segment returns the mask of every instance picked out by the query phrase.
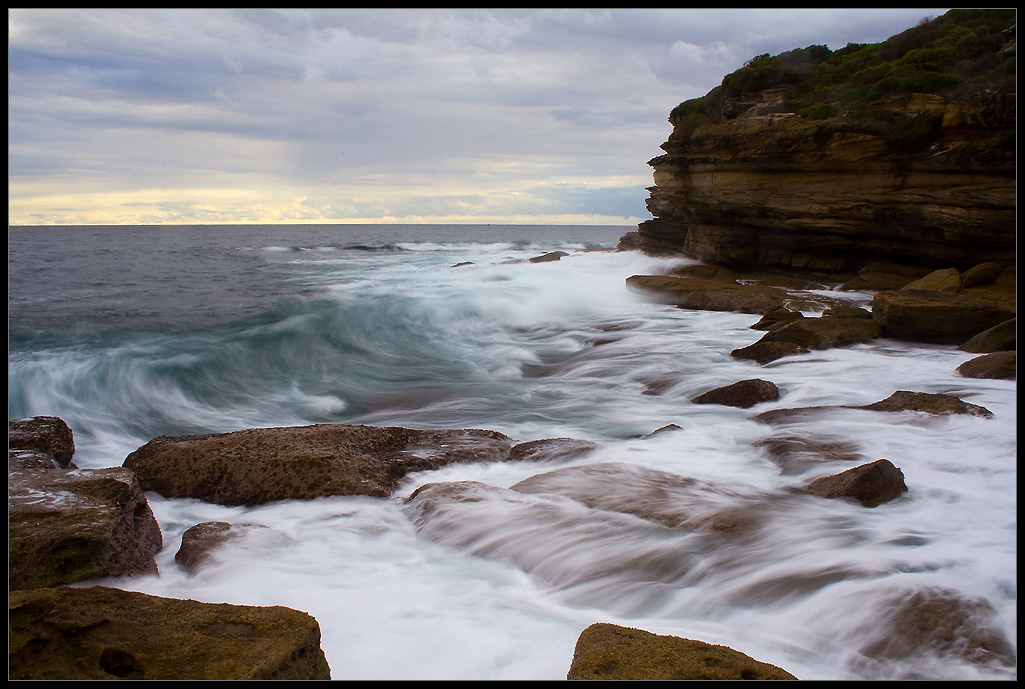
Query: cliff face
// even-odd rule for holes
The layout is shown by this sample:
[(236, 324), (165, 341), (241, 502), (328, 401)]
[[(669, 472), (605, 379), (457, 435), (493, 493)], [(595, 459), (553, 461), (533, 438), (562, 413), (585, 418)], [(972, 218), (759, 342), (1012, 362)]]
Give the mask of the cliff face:
[(989, 14), (949, 14), (881, 43), (833, 51), (818, 45), (773, 57), (759, 56), (705, 97), (681, 104), (670, 117), (674, 132), (662, 147), (666, 154), (651, 160), (655, 182), (646, 205), (654, 217), (624, 238), (621, 245), (656, 252), (679, 251), (716, 264), (779, 266), (825, 270), (854, 270), (872, 261), (963, 268), (985, 261), (1014, 263), (1016, 203), (1014, 14)]

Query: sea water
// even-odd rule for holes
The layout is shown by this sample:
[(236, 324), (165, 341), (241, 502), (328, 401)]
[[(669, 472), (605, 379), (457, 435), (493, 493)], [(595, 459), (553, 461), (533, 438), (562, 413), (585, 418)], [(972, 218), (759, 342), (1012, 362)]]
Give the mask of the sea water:
[[(881, 340), (781, 359), (764, 367), (730, 357), (730, 351), (758, 341), (757, 315), (680, 310), (626, 290), (627, 276), (663, 272), (682, 261), (613, 250), (626, 227), (280, 225), (9, 228), (9, 418), (58, 415), (73, 428), (79, 468), (120, 466), (128, 454), (156, 436), (323, 423), (494, 429), (519, 440), (572, 437), (595, 443), (594, 452), (567, 462), (460, 465), (409, 476), (391, 498), (333, 497), (243, 508), (147, 495), (164, 535), (156, 575), (82, 582), (208, 602), (289, 606), (315, 616), (334, 679), (564, 679), (580, 632), (593, 622), (608, 622), (726, 645), (806, 679), (1010, 679), (1017, 667), (965, 660), (954, 642), (892, 661), (866, 654), (896, 602), (920, 590), (979, 604), (978, 627), (1016, 641), (1016, 382), (960, 378), (954, 369), (973, 356), (950, 347)], [(655, 471), (691, 478), (707, 489), (695, 510), (750, 510), (760, 521), (753, 536), (712, 542), (689, 531), (556, 496), (505, 491), (525, 479), (566, 466), (617, 467), (612, 492)], [(809, 480), (885, 457), (902, 470), (910, 492), (877, 508), (801, 494)], [(474, 481), (490, 488), (468, 513), (417, 529), (403, 500), (425, 482)], [(993, 418), (872, 412), (842, 408), (881, 400), (898, 390), (952, 394), (992, 411)], [(195, 576), (180, 571), (173, 558), (186, 528), (210, 520), (263, 526), (222, 547)], [(782, 471), (758, 441), (787, 436), (841, 443), (849, 457)], [(751, 377), (773, 381), (781, 399), (746, 410), (689, 401), (707, 390)], [(808, 406), (835, 407), (772, 427), (753, 418), (761, 410)], [(871, 294), (833, 292), (865, 306)], [(559, 261), (529, 261), (553, 250), (565, 252)]]

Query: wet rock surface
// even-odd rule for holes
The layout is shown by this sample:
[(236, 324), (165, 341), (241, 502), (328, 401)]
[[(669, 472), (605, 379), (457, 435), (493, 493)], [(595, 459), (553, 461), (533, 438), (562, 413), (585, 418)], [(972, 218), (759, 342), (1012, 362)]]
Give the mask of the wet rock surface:
[(826, 498), (853, 498), (866, 507), (874, 507), (899, 497), (908, 490), (902, 472), (886, 459), (880, 459), (872, 463), (853, 468), (836, 475), (819, 478), (809, 484), (806, 490), (811, 494)]

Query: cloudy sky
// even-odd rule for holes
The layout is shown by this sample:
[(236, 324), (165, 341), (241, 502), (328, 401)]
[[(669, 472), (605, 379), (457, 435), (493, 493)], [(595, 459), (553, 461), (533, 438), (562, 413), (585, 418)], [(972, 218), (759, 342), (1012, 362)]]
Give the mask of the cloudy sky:
[(849, 42), (878, 42), (946, 9), (351, 9), (347, 10), (203, 9), (9, 9), (9, 224), (289, 223), (293, 222), (591, 224), (631, 225), (649, 217), (643, 206), (652, 178), (647, 162), (669, 135), (668, 111), (684, 100), (704, 95), (751, 57), (819, 43), (838, 50)]

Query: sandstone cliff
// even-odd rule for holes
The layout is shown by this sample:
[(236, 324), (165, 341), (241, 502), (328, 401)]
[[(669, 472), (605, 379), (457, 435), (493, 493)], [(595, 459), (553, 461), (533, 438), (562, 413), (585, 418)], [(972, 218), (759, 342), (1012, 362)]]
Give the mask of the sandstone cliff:
[(835, 271), (855, 270), (873, 261), (964, 269), (987, 260), (1012, 265), (1015, 259), (1016, 175), (1016, 93), (1015, 10), (954, 10), (878, 44), (852, 44), (835, 52), (824, 46), (811, 46), (775, 56), (759, 55), (704, 97), (680, 104), (669, 117), (674, 131), (662, 147), (666, 154), (649, 161), (655, 172), (647, 207), (654, 217), (623, 238), (620, 248), (639, 248), (653, 252), (681, 252), (716, 264), (802, 268)]

